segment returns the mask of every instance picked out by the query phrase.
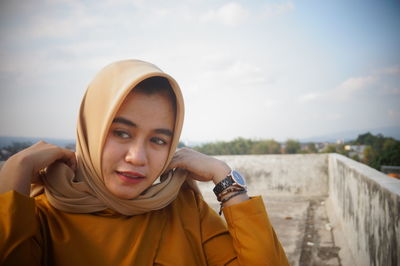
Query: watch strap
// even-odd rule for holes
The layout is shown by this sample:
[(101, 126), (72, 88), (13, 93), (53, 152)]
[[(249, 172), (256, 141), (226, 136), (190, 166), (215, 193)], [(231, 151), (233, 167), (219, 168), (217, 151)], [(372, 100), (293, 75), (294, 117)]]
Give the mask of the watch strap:
[(235, 183), (231, 176), (231, 174), (230, 174), (222, 180), (217, 184), (216, 185), (213, 190), (216, 196), (218, 197), (219, 194), (227, 188), (231, 186)]

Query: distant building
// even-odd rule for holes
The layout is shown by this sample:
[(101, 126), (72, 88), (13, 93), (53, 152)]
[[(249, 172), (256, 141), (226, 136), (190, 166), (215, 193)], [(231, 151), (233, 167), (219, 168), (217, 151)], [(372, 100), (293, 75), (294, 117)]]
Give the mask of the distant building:
[(348, 156), (351, 157), (351, 158), (357, 156), (361, 161), (364, 157), (364, 150), (366, 149), (367, 145), (345, 145), (344, 149), (347, 151), (348, 151)]
[(385, 173), (386, 174), (391, 177), (398, 178), (400, 179), (400, 166), (386, 166), (382, 165), (381, 168), (381, 172)]
[(342, 139), (340, 139), (336, 141), (337, 146), (338, 145), (340, 145), (344, 144), (344, 140)]

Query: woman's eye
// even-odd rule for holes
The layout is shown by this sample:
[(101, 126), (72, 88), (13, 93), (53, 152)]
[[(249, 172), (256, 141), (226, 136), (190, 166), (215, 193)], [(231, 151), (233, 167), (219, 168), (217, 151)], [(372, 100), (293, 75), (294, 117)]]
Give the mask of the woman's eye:
[(130, 138), (130, 134), (124, 131), (120, 130), (114, 130), (113, 133), (114, 136), (121, 138), (126, 139)]
[(160, 138), (156, 137), (155, 137), (151, 139), (152, 142), (157, 144), (159, 145), (163, 145), (167, 144), (167, 142)]

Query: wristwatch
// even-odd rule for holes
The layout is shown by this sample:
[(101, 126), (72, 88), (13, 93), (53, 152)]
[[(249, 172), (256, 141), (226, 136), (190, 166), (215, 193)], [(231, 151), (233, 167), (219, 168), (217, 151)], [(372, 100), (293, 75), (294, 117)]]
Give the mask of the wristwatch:
[(217, 184), (216, 185), (213, 190), (216, 196), (217, 196), (227, 188), (231, 186), (238, 186), (246, 190), (247, 188), (246, 182), (244, 178), (238, 171), (232, 170), (227, 176), (226, 178), (225, 178)]

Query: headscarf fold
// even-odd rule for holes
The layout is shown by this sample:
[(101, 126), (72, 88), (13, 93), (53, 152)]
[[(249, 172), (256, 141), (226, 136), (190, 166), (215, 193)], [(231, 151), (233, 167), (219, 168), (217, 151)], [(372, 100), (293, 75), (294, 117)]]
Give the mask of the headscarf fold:
[(81, 104), (77, 126), (77, 141), (76, 145), (77, 169), (76, 174), (66, 165), (62, 163), (55, 163), (48, 167), (46, 175), (43, 179), (45, 193), (49, 201), (54, 207), (63, 211), (77, 213), (88, 213), (101, 211), (109, 208), (125, 215), (136, 215), (163, 208), (173, 201), (176, 197), (182, 184), (187, 180), (190, 186), (197, 190), (194, 182), (188, 176), (188, 171), (181, 169), (177, 169), (164, 174), (160, 183), (154, 184), (135, 199), (121, 199), (112, 194), (106, 187), (103, 179), (101, 161), (103, 148), (112, 120), (126, 97), (139, 82), (151, 77), (163, 77), (167, 79), (176, 97), (176, 115), (172, 142), (166, 162), (161, 173), (165, 170), (172, 158), (178, 145), (184, 117), (184, 105), (181, 91), (176, 81), (157, 67), (147, 62), (136, 60), (125, 60), (113, 63), (103, 68), (89, 85)]

